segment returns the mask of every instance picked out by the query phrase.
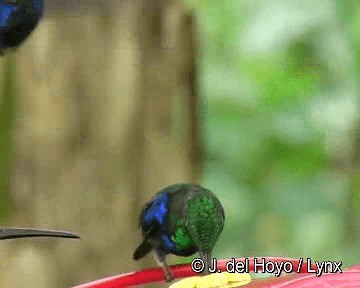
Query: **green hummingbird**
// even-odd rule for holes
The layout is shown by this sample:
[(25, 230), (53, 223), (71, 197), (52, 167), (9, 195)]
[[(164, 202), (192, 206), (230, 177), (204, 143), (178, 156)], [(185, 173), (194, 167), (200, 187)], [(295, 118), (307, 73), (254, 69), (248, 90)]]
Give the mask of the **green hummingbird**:
[(212, 250), (223, 229), (225, 217), (223, 207), (216, 195), (209, 190), (196, 184), (175, 184), (165, 188), (153, 196), (151, 200), (145, 204), (140, 214), (139, 221), (139, 227), (141, 227), (143, 239), (142, 243), (137, 247), (133, 255), (133, 260), (139, 260), (153, 250), (156, 260), (163, 270), (167, 281), (170, 282), (174, 279), (165, 260), (166, 254), (172, 254), (186, 257), (198, 252), (204, 263), (204, 275), (209, 274), (209, 269), (211, 262), (211, 256)]

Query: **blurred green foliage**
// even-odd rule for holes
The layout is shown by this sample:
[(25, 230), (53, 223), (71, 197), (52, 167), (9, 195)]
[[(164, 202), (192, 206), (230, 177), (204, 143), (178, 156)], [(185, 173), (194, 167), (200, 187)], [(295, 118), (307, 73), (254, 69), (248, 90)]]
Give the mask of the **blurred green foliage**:
[(221, 197), (226, 211), (225, 229), (216, 247), (215, 256), (222, 258), (248, 256), (269, 256), (310, 257), (317, 260), (342, 260), (345, 266), (360, 262), (360, 233), (359, 204), (360, 178), (358, 166), (356, 140), (360, 135), (358, 114), (359, 110), (360, 36), (360, 8), (351, 1), (304, 1), (188, 0), (187, 4), (195, 9), (198, 21), (199, 35), (199, 67), (203, 136), (206, 155), (203, 174), (203, 184), (212, 189)]
[(14, 55), (8, 55), (5, 60), (4, 74), (2, 80), (2, 97), (0, 97), (0, 223), (7, 219), (11, 212), (11, 206), (9, 190), (10, 178), (11, 164), (13, 153), (13, 147), (12, 143), (13, 139), (13, 129), (15, 121), (15, 102), (14, 69)]

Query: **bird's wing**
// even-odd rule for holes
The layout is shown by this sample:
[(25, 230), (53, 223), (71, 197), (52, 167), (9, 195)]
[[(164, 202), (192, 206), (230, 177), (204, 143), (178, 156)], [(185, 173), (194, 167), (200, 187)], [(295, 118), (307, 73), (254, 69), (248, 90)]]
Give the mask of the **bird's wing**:
[(141, 226), (143, 234), (148, 236), (158, 230), (158, 228), (166, 226), (167, 218), (169, 210), (168, 205), (168, 195), (163, 192), (156, 194), (150, 201), (146, 203), (142, 210), (140, 214), (139, 223), (139, 227)]
[(142, 209), (139, 216), (138, 225), (138, 227), (139, 229), (142, 223), (142, 220), (144, 216), (144, 215), (151, 205), (151, 202), (147, 202)]

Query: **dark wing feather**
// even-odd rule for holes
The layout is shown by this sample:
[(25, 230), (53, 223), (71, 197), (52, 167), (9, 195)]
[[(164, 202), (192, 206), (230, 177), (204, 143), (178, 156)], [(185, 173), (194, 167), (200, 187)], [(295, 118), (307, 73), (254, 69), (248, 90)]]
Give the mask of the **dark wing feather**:
[(148, 254), (152, 249), (153, 248), (150, 243), (148, 243), (145, 239), (136, 249), (133, 254), (133, 259), (136, 261), (142, 258)]
[[(150, 236), (154, 231), (155, 227), (155, 223), (151, 225), (145, 230), (143, 228), (143, 240), (141, 244), (136, 248), (133, 254), (133, 259), (136, 261), (142, 258), (148, 254), (152, 249), (152, 245), (147, 241)], [(147, 202), (142, 209), (140, 213), (139, 220), (138, 228), (142, 227), (142, 223), (144, 215), (151, 205), (151, 202)]]

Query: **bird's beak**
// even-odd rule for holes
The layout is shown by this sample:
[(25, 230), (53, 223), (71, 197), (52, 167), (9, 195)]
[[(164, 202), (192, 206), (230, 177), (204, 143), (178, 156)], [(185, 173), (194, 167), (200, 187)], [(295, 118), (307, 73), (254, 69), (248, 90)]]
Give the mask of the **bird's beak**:
[(78, 239), (81, 237), (77, 235), (69, 232), (52, 230), (33, 229), (29, 228), (8, 228), (6, 229), (0, 229), (0, 240), (14, 239), (17, 238), (39, 237), (48, 237), (69, 238), (73, 238)]

